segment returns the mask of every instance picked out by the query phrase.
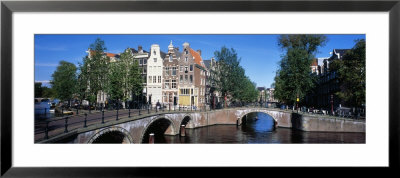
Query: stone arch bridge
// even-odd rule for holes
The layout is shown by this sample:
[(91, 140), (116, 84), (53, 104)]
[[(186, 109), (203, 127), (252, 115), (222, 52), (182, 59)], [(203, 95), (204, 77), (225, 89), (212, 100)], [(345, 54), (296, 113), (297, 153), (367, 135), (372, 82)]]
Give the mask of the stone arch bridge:
[[(185, 129), (189, 129), (220, 124), (242, 124), (242, 120), (247, 114), (257, 112), (263, 112), (273, 117), (279, 127), (291, 127), (291, 111), (287, 111), (275, 109), (263, 108), (229, 108), (225, 109), (199, 112), (186, 112), (182, 111), (152, 114), (143, 116), (139, 118), (123, 119), (108, 125), (98, 125), (94, 127), (78, 129), (75, 133), (68, 133), (68, 135), (57, 137), (64, 139), (68, 137), (74, 137), (74, 139), (69, 139), (68, 143), (95, 143), (97, 139), (110, 132), (118, 133), (124, 136), (122, 143), (142, 143), (148, 141), (146, 136), (150, 133), (152, 128), (157, 127), (163, 127), (163, 135), (179, 135), (181, 125), (185, 125)], [(42, 143), (53, 142), (54, 140), (43, 141)], [(64, 142), (59, 140), (56, 142)]]
[(275, 121), (276, 126), (297, 129), (305, 131), (319, 131), (342, 132), (365, 132), (365, 122), (361, 121), (345, 119), (329, 116), (302, 114), (293, 113), (291, 110), (285, 110), (266, 108), (229, 108), (225, 109), (199, 112), (182, 111), (170, 112), (163, 112), (145, 115), (139, 117), (127, 118), (106, 124), (100, 124), (85, 128), (77, 129), (75, 132), (67, 133), (56, 138), (43, 141), (40, 143), (65, 142), (63, 139), (70, 143), (96, 143), (98, 139), (107, 137), (107, 134), (113, 133), (117, 133), (121, 139), (119, 143), (146, 143), (149, 134), (156, 130), (161, 131), (159, 134), (170, 135), (179, 135), (181, 125), (188, 129), (220, 124), (232, 124), (241, 125), (245, 117), (250, 113), (261, 112), (270, 115)]

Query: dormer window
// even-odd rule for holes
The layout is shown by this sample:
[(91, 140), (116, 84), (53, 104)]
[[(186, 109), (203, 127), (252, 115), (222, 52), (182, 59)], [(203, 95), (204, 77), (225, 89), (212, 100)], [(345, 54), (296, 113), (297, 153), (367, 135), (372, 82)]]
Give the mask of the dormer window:
[(156, 55), (156, 51), (154, 49), (153, 54)]

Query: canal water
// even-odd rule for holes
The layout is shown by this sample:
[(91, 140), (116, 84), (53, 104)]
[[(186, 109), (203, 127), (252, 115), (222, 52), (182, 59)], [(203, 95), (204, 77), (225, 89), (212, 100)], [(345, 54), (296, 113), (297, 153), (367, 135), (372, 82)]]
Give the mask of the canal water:
[(216, 125), (193, 129), (186, 129), (186, 137), (174, 136), (163, 136), (155, 137), (155, 143), (235, 143), (264, 144), (273, 143), (271, 144), (288, 143), (365, 143), (365, 133), (346, 133), (324, 132), (305, 132), (288, 128), (278, 128), (274, 129), (274, 122), (272, 117), (264, 113), (254, 113), (247, 115), (246, 124), (242, 124), (241, 126), (231, 125)]

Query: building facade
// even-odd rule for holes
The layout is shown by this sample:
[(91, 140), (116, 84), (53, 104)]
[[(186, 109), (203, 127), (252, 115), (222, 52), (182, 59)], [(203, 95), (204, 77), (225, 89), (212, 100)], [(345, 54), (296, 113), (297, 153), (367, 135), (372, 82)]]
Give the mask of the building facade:
[(183, 45), (183, 49), (179, 60), (179, 57), (178, 60), (179, 68), (178, 73), (179, 77), (178, 92), (179, 97), (178, 102), (179, 106), (184, 107), (188, 107), (197, 106), (195, 107), (203, 106), (205, 101), (205, 76), (206, 72), (204, 72), (205, 68), (201, 56), (201, 51), (194, 51), (186, 41)]
[(179, 48), (175, 48), (172, 43), (172, 40), (170, 44), (168, 47), (168, 52), (167, 52), (163, 61), (164, 70), (163, 75), (164, 80), (163, 85), (163, 93), (162, 91), (163, 98), (162, 102), (169, 107), (174, 108), (173, 106), (177, 105), (178, 103), (178, 87), (179, 77), (178, 73), (179, 67), (179, 63), (178, 61), (181, 55), (179, 51)]
[(340, 98), (336, 96), (337, 92), (341, 91), (341, 87), (338, 78), (337, 71), (329, 67), (331, 63), (336, 60), (342, 60), (343, 56), (351, 49), (333, 49), (331, 57), (323, 59), (323, 64), (319, 67), (321, 68), (321, 72), (319, 76), (319, 80), (315, 92), (316, 93), (311, 101), (313, 106), (317, 106), (318, 108), (322, 108), (331, 111), (333, 107), (333, 110), (342, 104), (342, 102)]
[(157, 103), (158, 102), (162, 103), (162, 99), (163, 67), (163, 60), (164, 56), (161, 52), (160, 47), (158, 44), (152, 44), (150, 52), (150, 56), (147, 61), (147, 101), (154, 107)]

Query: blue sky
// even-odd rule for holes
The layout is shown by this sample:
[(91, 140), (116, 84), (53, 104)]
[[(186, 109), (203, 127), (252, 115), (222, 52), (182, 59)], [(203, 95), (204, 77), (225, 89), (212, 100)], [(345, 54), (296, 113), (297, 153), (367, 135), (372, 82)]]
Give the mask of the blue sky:
[[(86, 55), (86, 51), (90, 45), (98, 37), (105, 41), (107, 52), (115, 53), (119, 53), (128, 47), (137, 49), (138, 45), (142, 45), (144, 50), (149, 50), (152, 44), (159, 44), (162, 51), (166, 52), (171, 40), (174, 46), (178, 46), (181, 50), (183, 42), (188, 42), (194, 50), (201, 49), (203, 60), (213, 58), (215, 50), (220, 50), (222, 46), (235, 49), (241, 59), (241, 64), (244, 68), (247, 76), (259, 86), (269, 87), (273, 82), (276, 70), (278, 69), (278, 63), (283, 52), (277, 45), (277, 40), (279, 35), (35, 35), (35, 81), (39, 81), (46, 82), (51, 80), (51, 74), (55, 71), (59, 61), (63, 60), (71, 62), (78, 66), (78, 62), (82, 62), (82, 58)], [(365, 34), (360, 35), (327, 35), (328, 41), (324, 47), (320, 47), (315, 57), (330, 57), (330, 52), (334, 49), (349, 49), (353, 47), (356, 39), (365, 39)]]

